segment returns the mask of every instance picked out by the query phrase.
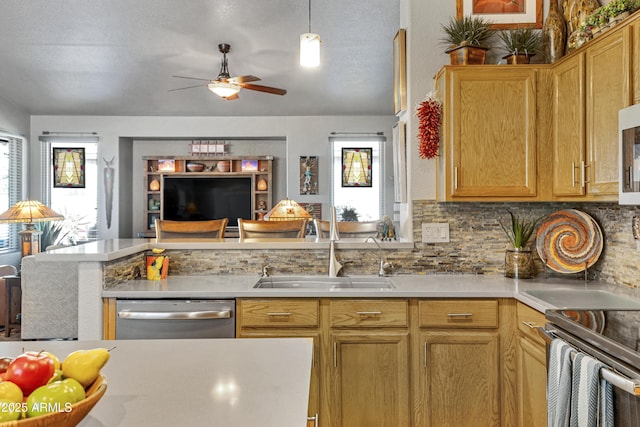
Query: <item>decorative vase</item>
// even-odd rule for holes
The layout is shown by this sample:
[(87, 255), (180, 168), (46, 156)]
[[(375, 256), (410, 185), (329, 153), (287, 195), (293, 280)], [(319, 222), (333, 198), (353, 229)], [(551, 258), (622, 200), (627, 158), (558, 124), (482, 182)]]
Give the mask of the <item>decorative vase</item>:
[(545, 55), (549, 63), (553, 63), (559, 59), (564, 55), (567, 38), (567, 30), (565, 21), (559, 12), (557, 0), (551, 0), (549, 12), (546, 20), (545, 20), (542, 32), (543, 34), (543, 43)]
[(264, 179), (260, 179), (257, 183), (257, 190), (260, 191), (265, 191), (268, 189), (268, 185), (266, 180)]
[(447, 50), (445, 53), (449, 53), (451, 65), (481, 65), (485, 63), (486, 53), (488, 49), (483, 47), (470, 45), (460, 45)]
[(219, 172), (229, 172), (231, 168), (230, 161), (225, 161), (227, 160), (223, 161), (219, 161), (216, 166)]
[(519, 248), (521, 249), (510, 248), (505, 251), (505, 276), (510, 278), (523, 279), (534, 278), (536, 272), (531, 249), (527, 248)]
[(570, 35), (579, 29), (580, 24), (588, 18), (596, 9), (600, 7), (598, 0), (563, 0), (562, 6), (564, 17), (567, 27), (567, 34)]
[(152, 191), (156, 191), (160, 190), (160, 183), (157, 179), (153, 179), (149, 184), (149, 190)]

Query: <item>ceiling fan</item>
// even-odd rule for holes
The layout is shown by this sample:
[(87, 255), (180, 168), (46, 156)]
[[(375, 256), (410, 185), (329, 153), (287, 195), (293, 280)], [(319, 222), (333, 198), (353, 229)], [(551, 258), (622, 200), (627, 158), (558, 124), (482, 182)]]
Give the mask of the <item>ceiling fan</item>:
[(205, 81), (206, 83), (180, 88), (168, 90), (173, 91), (188, 89), (196, 87), (207, 86), (210, 91), (226, 100), (233, 100), (239, 98), (238, 94), (241, 89), (246, 89), (278, 95), (285, 95), (287, 91), (283, 89), (249, 83), (251, 82), (262, 80), (255, 76), (250, 75), (231, 77), (228, 70), (227, 54), (231, 48), (229, 44), (219, 44), (218, 47), (223, 56), (220, 72), (215, 80), (181, 76), (174, 75), (173, 77), (185, 79)]

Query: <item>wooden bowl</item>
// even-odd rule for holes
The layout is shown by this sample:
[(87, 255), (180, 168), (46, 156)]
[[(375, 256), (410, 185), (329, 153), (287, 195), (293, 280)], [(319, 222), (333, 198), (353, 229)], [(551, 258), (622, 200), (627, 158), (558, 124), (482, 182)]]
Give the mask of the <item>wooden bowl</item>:
[(187, 163), (186, 167), (188, 171), (193, 172), (201, 172), (204, 170), (205, 166), (204, 164), (198, 163)]
[(83, 400), (72, 405), (70, 412), (55, 412), (32, 418), (23, 419), (4, 423), (1, 425), (12, 427), (70, 427), (75, 426), (86, 417), (91, 410), (104, 394), (107, 388), (107, 381), (105, 375), (100, 375), (86, 390), (86, 396)]

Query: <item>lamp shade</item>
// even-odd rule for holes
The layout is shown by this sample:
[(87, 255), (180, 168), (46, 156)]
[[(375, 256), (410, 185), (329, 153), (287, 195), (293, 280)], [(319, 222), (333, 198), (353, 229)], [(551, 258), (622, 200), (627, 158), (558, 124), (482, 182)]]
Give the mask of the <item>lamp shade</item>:
[(0, 215), (0, 223), (30, 223), (50, 221), (64, 220), (64, 216), (54, 211), (45, 205), (38, 201), (32, 200), (18, 202), (8, 210)]
[(290, 199), (283, 199), (267, 213), (264, 217), (265, 220), (277, 221), (281, 221), (303, 219), (311, 219), (312, 217), (309, 213), (296, 202)]
[(300, 65), (306, 67), (317, 67), (320, 63), (320, 46), (321, 40), (319, 35), (314, 33), (304, 33), (300, 35)]
[(241, 87), (236, 83), (229, 82), (223, 81), (214, 81), (208, 84), (208, 88), (210, 91), (223, 98), (227, 98), (236, 94), (240, 91)]

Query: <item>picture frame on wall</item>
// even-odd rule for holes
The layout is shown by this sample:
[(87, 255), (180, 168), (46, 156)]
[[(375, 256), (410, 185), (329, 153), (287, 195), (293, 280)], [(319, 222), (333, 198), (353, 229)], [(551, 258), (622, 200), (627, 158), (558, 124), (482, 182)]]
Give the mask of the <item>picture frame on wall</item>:
[(300, 164), (300, 195), (318, 195), (318, 156), (300, 156), (299, 160)]
[(394, 98), (395, 114), (398, 115), (407, 109), (406, 57), (406, 31), (403, 29), (399, 29), (394, 38), (393, 45), (394, 80)]
[(342, 187), (372, 187), (372, 166), (373, 158), (372, 154), (373, 148), (342, 148)]
[(498, 29), (532, 28), (541, 29), (543, 24), (543, 7), (542, 0), (522, 0), (518, 1), (508, 0), (456, 0), (456, 17), (459, 19), (465, 16), (481, 17), (491, 22), (491, 28)]
[(392, 132), (393, 142), (393, 158), (394, 180), (394, 198), (396, 203), (406, 203), (407, 199), (406, 146), (406, 137), (405, 135), (406, 125), (404, 121), (398, 121), (393, 127)]
[(52, 147), (53, 167), (53, 184), (54, 188), (85, 188), (85, 148), (70, 148)]

